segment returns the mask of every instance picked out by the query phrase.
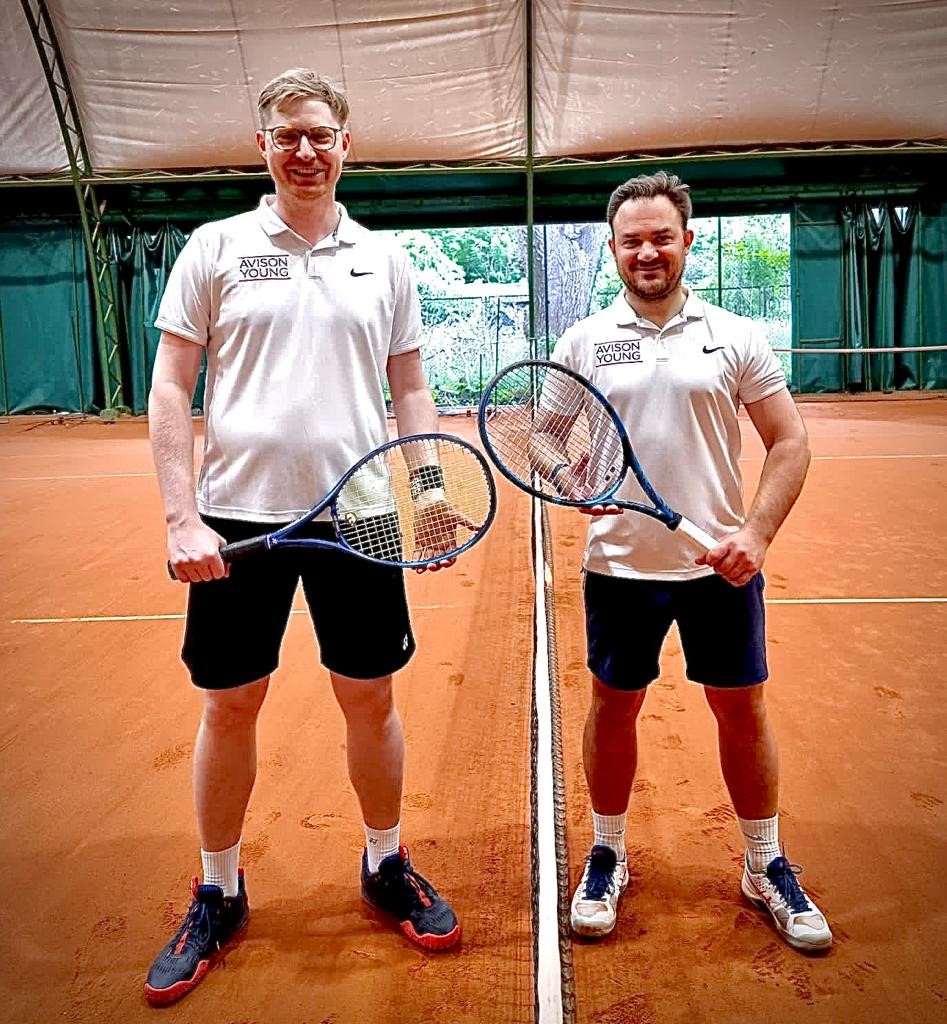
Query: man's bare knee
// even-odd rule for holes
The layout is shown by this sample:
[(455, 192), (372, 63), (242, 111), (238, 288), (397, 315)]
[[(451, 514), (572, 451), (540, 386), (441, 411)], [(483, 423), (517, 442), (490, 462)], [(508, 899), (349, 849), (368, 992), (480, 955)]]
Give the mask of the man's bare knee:
[(330, 673), (333, 689), (338, 703), (345, 717), (353, 716), (361, 720), (385, 720), (392, 712), (394, 706), (392, 677), (388, 676), (367, 680), (355, 679)]
[(705, 695), (707, 702), (719, 725), (724, 728), (745, 728), (749, 726), (760, 727), (766, 720), (767, 715), (766, 710), (764, 689), (762, 685), (747, 687), (742, 687), (729, 689), (705, 687)]
[(209, 690), (204, 692), (204, 701), (202, 721), (205, 725), (215, 728), (226, 728), (243, 725), (254, 722), (262, 706), (268, 688), (269, 676), (260, 680), (227, 690)]

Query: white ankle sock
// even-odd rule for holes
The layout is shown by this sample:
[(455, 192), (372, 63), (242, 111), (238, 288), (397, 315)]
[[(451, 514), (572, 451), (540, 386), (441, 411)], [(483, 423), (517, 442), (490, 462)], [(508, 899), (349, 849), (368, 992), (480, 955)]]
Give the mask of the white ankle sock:
[(599, 814), (593, 810), (594, 844), (608, 847), (614, 850), (619, 861), (626, 860), (625, 838), (626, 822), (627, 813), (615, 815), (605, 815)]
[(238, 874), (241, 838), (231, 847), (222, 851), (209, 851), (201, 850), (201, 856), (203, 867), (203, 884), (216, 885), (222, 889), (225, 897), (232, 897), (238, 894)]
[(764, 819), (738, 819), (747, 847), (748, 862), (750, 870), (757, 873), (765, 871), (766, 867), (781, 854), (778, 831), (778, 813), (770, 818)]
[(387, 830), (375, 830), (364, 824), (366, 841), (368, 868), (369, 873), (376, 872), (381, 861), (386, 857), (398, 852), (400, 841), (400, 823)]

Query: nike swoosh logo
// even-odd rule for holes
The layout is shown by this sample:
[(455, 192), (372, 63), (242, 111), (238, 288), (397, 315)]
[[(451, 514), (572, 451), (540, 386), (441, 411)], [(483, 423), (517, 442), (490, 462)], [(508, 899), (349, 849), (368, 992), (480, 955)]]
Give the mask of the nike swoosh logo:
[(351, 276), (356, 277), (367, 276), (372, 274), (372, 271), (356, 271), (355, 269), (351, 269), (350, 272)]
[(722, 350), (726, 346), (718, 346), (714, 348), (709, 348), (704, 345), (702, 351), (706, 354), (710, 354), (714, 352)]

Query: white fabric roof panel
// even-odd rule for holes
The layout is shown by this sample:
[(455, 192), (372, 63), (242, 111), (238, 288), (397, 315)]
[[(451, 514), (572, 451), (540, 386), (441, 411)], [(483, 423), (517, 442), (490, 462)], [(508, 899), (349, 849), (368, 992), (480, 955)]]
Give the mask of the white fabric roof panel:
[(536, 153), (549, 156), (780, 144), (869, 141), (916, 141), (947, 137), (947, 4), (938, 0), (654, 0), (605, 4), (591, 0), (540, 0), (537, 37)]
[[(527, 67), (526, 0), (48, 0), (95, 172), (255, 166), (256, 95), (268, 78), (290, 66), (312, 66), (346, 89), (352, 106), (353, 162), (399, 164), (522, 159), (527, 152), (525, 106)], [(947, 0), (534, 0), (534, 154), (539, 158), (822, 143), (947, 140)], [(0, 0), (0, 175), (61, 172), (69, 166), (36, 49), (19, 0)]]
[(20, 5), (9, 0), (0, 0), (0, 174), (22, 173), (27, 174), (47, 172), (68, 166), (61, 133), (40, 61)]
[[(462, 0), (278, 0), (48, 0), (94, 169), (98, 171), (246, 166), (260, 163), (253, 138), (258, 92), (272, 76), (294, 65), (314, 68), (346, 90), (352, 110), (354, 162), (419, 162), (503, 159), (525, 155), (525, 51), (522, 7), (507, 0), (473, 3)], [(60, 144), (57, 161), (39, 160), (28, 140), (13, 140), (0, 156), (0, 174), (63, 170), (69, 165)], [(2, 43), (4, 64), (8, 48), (32, 57), (41, 95), (47, 91), (27, 22), (16, 0), (1, 0), (13, 9), (13, 28)], [(0, 114), (24, 102), (25, 84), (13, 80), (0, 103)], [(50, 105), (53, 131), (59, 133)]]

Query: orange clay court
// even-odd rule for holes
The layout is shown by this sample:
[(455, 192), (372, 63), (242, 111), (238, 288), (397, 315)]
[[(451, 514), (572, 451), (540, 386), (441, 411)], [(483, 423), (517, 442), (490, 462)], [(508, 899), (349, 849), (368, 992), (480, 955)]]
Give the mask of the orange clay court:
[[(188, 998), (169, 1010), (148, 1009), (142, 997), (143, 974), (186, 908), (199, 861), (190, 790), (190, 758), (200, 703), (178, 659), (184, 589), (165, 578), (164, 530), (144, 422), (13, 418), (0, 424), (0, 473), (3, 483), (2, 711), (0, 745), (3, 905), (0, 1020), (28, 1024), (154, 1021), (162, 1016), (184, 1024), (528, 1024), (536, 1019), (531, 911), (530, 736), (534, 606), (530, 500), (498, 479), (501, 509), (489, 536), (448, 571), (409, 576), (419, 651), (396, 685), (409, 750), (402, 832), (418, 865), (454, 904), (465, 931), (458, 951), (424, 954), (371, 914), (358, 897), (361, 818), (345, 772), (343, 729), (304, 614), (294, 614), (259, 730), (260, 769), (243, 842), (252, 916), (247, 936)], [(805, 490), (767, 561), (772, 713), (782, 759), (781, 829), (789, 859), (805, 866), (804, 883), (828, 915), (837, 941), (826, 957), (808, 958), (790, 950), (739, 893), (741, 839), (719, 775), (711, 717), (697, 688), (686, 683), (673, 632), (642, 714), (640, 769), (628, 829), (632, 885), (622, 901), (617, 930), (601, 943), (571, 943), (572, 1004), (578, 1024), (805, 1022), (809, 1024), (924, 1024), (947, 1019), (945, 736), (947, 732), (947, 399), (800, 403), (815, 454)], [(577, 883), (591, 833), (580, 754), (587, 692), (579, 570), (586, 520), (572, 510), (550, 510), (570, 889)], [(752, 493), (763, 451), (746, 419), (744, 473)], [(450, 417), (440, 428), (475, 440), (475, 420)]]

